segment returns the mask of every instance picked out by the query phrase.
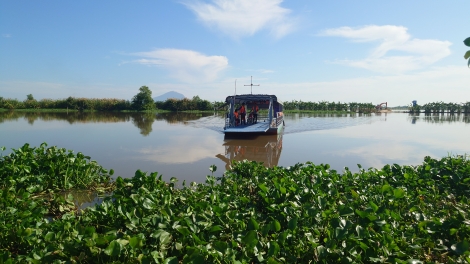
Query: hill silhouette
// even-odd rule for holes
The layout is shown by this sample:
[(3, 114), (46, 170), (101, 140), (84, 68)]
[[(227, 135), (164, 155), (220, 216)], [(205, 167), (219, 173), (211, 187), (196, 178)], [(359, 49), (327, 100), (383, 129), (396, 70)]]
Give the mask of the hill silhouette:
[(184, 95), (174, 91), (170, 91), (170, 92), (165, 93), (159, 96), (153, 98), (155, 102), (156, 101), (166, 101), (166, 100), (171, 98), (178, 99), (184, 99), (185, 97)]

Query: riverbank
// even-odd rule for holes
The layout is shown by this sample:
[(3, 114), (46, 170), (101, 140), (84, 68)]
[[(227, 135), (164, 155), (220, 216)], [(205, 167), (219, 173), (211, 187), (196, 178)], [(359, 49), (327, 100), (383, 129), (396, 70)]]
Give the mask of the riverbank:
[[(342, 261), (364, 263), (374, 261), (403, 263), (410, 262), (464, 262), (469, 260), (470, 222), (470, 162), (467, 156), (445, 157), (441, 159), (424, 158), (422, 164), (415, 166), (386, 165), (382, 168), (372, 168), (353, 173), (346, 167), (343, 173), (332, 170), (328, 164), (315, 165), (309, 162), (288, 167), (265, 168), (261, 163), (244, 161), (237, 163), (219, 179), (208, 175), (205, 183), (179, 183), (175, 177), (166, 182), (156, 173), (137, 171), (132, 178), (117, 178), (113, 185), (113, 193), (100, 204), (80, 212), (73, 209), (72, 201), (55, 196), (47, 202), (39, 193), (48, 190), (53, 193), (67, 187), (90, 188), (81, 185), (88, 170), (76, 158), (90, 159), (86, 156), (57, 148), (54, 155), (47, 155), (47, 148), (35, 149), (25, 145), (21, 150), (15, 151), (18, 162), (13, 163), (10, 154), (0, 158), (0, 221), (6, 224), (0, 227), (0, 257), (2, 261), (31, 262), (77, 261), (98, 263), (119, 262), (189, 262), (222, 263), (229, 259), (242, 262), (303, 263), (314, 260), (334, 263)], [(56, 164), (64, 168), (73, 166), (74, 170), (49, 171), (48, 166)], [(104, 176), (93, 178), (109, 180), (108, 171), (102, 168), (97, 171)], [(209, 166), (209, 175), (217, 170), (216, 166)], [(59, 213), (57, 217), (48, 217), (51, 211)], [(35, 163), (46, 166), (37, 171)], [(63, 184), (51, 188), (47, 184)], [(44, 175), (45, 181), (35, 175)], [(57, 162), (57, 155), (62, 158)]]

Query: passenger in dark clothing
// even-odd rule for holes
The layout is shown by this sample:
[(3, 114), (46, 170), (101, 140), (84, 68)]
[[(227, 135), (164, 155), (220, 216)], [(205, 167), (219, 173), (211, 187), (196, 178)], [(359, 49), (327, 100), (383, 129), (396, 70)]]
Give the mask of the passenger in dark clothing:
[(240, 108), (241, 124), (245, 124), (246, 126), (246, 113), (245, 104), (244, 102)]
[(257, 102), (255, 102), (252, 108), (253, 118), (253, 123), (257, 123), (257, 120), (259, 108), (256, 103)]

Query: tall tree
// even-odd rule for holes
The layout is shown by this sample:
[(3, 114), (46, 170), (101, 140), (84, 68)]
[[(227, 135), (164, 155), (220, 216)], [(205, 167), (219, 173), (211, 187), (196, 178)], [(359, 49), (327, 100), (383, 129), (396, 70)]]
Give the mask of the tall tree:
[[(467, 59), (468, 59), (468, 65), (470, 68), (470, 50), (469, 50), (465, 53), (464, 58)], [(470, 47), (470, 37), (466, 39), (465, 38), (464, 43), (465, 45)]]
[(152, 91), (146, 86), (141, 86), (139, 89), (139, 93), (133, 97), (132, 102), (132, 107), (137, 110), (152, 110), (156, 108), (155, 102), (154, 101), (152, 97)]

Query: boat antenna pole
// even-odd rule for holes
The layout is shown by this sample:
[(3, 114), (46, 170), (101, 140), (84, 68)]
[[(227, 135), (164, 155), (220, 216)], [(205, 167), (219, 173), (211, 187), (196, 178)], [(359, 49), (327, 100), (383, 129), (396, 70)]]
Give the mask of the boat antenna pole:
[(251, 86), (251, 95), (252, 93), (252, 87), (255, 86), (261, 86), (259, 84), (257, 85), (253, 85), (252, 80), (252, 75), (251, 77), (251, 84), (249, 85), (243, 85), (246, 86)]

